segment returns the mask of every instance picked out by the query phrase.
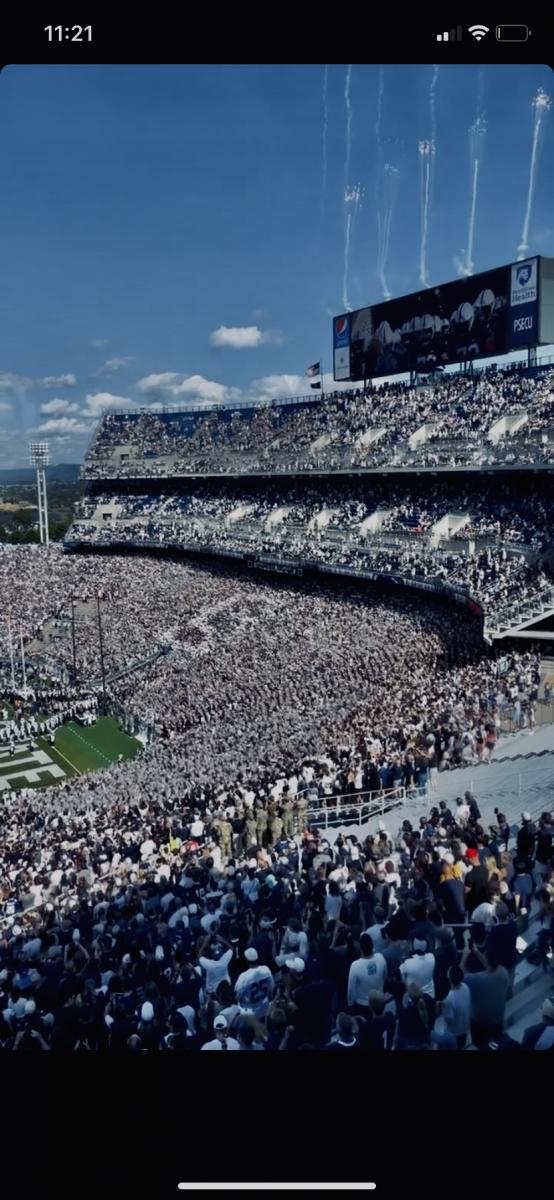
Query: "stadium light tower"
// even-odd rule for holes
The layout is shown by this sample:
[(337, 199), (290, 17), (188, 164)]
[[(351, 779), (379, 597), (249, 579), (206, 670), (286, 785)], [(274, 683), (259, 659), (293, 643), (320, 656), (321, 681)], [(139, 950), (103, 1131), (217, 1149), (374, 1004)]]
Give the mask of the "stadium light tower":
[(49, 543), (48, 512), (47, 500), (46, 477), (45, 470), (49, 462), (49, 447), (48, 442), (30, 442), (29, 447), (31, 465), (36, 467), (40, 542), (48, 547)]

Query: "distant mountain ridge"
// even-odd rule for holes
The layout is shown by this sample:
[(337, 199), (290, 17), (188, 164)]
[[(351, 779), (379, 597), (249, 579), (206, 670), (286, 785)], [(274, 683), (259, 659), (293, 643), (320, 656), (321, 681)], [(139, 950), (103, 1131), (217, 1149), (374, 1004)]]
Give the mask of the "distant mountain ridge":
[[(78, 482), (80, 468), (79, 464), (58, 464), (60, 465), (47, 467), (47, 482), (71, 483)], [(31, 467), (19, 467), (21, 468), (0, 469), (0, 483), (16, 484), (31, 483), (36, 479), (36, 471)]]

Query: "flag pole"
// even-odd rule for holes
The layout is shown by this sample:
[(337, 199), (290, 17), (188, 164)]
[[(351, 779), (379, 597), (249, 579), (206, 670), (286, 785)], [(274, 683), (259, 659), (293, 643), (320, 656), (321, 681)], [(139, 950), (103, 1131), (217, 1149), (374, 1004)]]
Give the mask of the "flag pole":
[(21, 656), (22, 664), (23, 686), (23, 694), (26, 699), (27, 686), (26, 679), (25, 654), (24, 650), (23, 631), (20, 626), (20, 636)]
[(12, 638), (11, 623), (11, 618), (8, 616), (8, 628), (9, 650), (10, 655), (11, 677), (12, 690), (15, 694), (15, 686), (16, 688), (15, 679), (14, 654)]
[(324, 397), (324, 385), (323, 362), (323, 358), (320, 358), (320, 369), (321, 391), (321, 399), (325, 398)]

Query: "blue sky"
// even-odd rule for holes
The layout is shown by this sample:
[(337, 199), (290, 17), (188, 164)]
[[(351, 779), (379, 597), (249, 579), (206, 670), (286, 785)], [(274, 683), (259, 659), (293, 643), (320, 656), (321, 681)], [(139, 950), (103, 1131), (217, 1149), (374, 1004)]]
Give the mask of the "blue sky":
[[(9, 67), (0, 74), (0, 252), (4, 285), (0, 302), (0, 466), (26, 464), (29, 436), (49, 437), (53, 462), (80, 460), (100, 411), (115, 404), (234, 399), (307, 391), (303, 370), (319, 357), (331, 369), (331, 314), (342, 311), (345, 279), (345, 188), (360, 186), (346, 275), (349, 304), (355, 308), (384, 298), (379, 276), (376, 196), (382, 206), (388, 194), (375, 186), (387, 163), (396, 169), (385, 280), (393, 296), (418, 289), (421, 240), (419, 140), (431, 139), (433, 66), (353, 66), (346, 97), (347, 65), (331, 65), (325, 77), (324, 66), (78, 66)], [(536, 65), (472, 67), (442, 66), (436, 78), (434, 175), (426, 255), (430, 283), (456, 278), (467, 256), (470, 191), (469, 129), (480, 109), (487, 126), (479, 168), (473, 259), (476, 272), (516, 259), (526, 205), (533, 119), (532, 100), (540, 86), (554, 93), (551, 71)], [(554, 156), (551, 114), (546, 117), (530, 223), (529, 252), (554, 255)], [(347, 120), (351, 133), (348, 168)]]

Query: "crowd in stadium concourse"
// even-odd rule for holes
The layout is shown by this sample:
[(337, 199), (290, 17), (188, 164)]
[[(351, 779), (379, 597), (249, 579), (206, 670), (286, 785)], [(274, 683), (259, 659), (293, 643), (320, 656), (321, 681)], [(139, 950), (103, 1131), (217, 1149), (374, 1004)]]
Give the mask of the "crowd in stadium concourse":
[[(178, 473), (273, 471), (282, 472), (391, 465), (456, 466), (473, 463), (522, 465), (552, 461), (551, 425), (553, 374), (549, 369), (529, 378), (516, 369), (509, 371), (485, 371), (474, 379), (463, 375), (444, 375), (440, 381), (420, 388), (398, 383), (333, 393), (316, 400), (274, 403), (266, 406), (230, 410), (167, 412), (145, 410), (128, 414), (107, 413), (87, 454), (84, 474), (90, 479), (130, 477), (137, 474), (159, 478)], [(494, 442), (486, 439), (501, 417), (521, 417), (515, 432), (498, 430)], [(426, 439), (415, 447), (409, 438), (426, 425)], [(375, 441), (367, 442), (369, 430), (380, 431)]]

